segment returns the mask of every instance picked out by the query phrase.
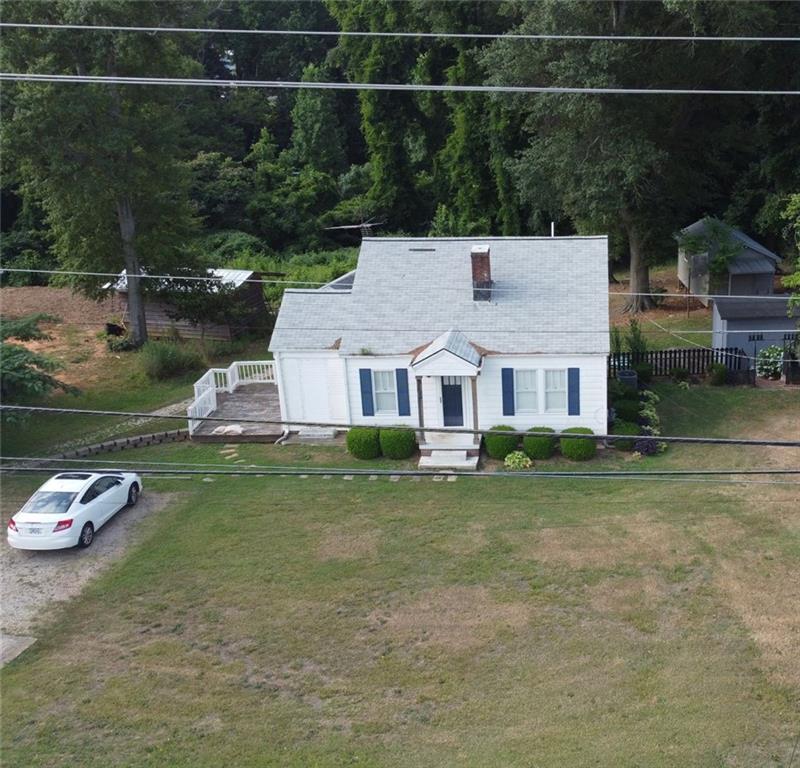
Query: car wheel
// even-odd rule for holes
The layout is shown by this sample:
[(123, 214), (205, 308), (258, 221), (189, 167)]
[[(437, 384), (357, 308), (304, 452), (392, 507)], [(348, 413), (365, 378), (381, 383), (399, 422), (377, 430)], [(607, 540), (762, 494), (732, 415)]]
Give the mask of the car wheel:
[(82, 548), (86, 548), (90, 546), (94, 537), (94, 528), (91, 522), (87, 522), (83, 527), (80, 534), (78, 542), (78, 546)]
[(128, 506), (132, 507), (136, 505), (139, 499), (140, 492), (137, 484), (133, 483), (129, 489), (127, 504)]

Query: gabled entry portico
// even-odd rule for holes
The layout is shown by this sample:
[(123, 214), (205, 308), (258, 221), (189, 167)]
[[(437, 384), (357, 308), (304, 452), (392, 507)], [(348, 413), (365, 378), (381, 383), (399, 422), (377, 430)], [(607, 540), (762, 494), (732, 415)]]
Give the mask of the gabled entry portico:
[(424, 427), (436, 427), (477, 429), (477, 377), (481, 372), (482, 355), (461, 332), (452, 330), (443, 334), (419, 351), (411, 363), (411, 369), (416, 379), (420, 419), (423, 438), (420, 446), (421, 456), (420, 465), (428, 467), (473, 468), (477, 466), (480, 442), (480, 436), (455, 431), (451, 433), (424, 431)]

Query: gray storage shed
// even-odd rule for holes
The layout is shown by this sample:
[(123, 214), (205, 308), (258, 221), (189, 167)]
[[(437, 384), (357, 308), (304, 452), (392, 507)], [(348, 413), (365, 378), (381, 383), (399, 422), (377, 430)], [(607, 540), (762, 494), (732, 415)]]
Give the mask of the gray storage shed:
[(721, 298), (713, 301), (712, 322), (712, 346), (716, 348), (721, 347), (734, 347), (744, 350), (746, 354), (755, 356), (761, 348), (772, 345), (783, 347), (786, 342), (796, 340), (798, 336), (797, 321), (800, 316), (800, 310), (795, 308), (790, 318), (788, 312), (789, 296), (764, 298)]

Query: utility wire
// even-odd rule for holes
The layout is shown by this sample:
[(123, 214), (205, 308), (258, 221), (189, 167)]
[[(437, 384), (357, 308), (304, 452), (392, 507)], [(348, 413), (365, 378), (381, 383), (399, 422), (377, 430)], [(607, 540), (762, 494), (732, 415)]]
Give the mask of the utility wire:
[[(701, 475), (706, 476), (753, 475), (800, 475), (800, 469), (776, 468), (745, 469), (651, 470), (602, 470), (580, 471), (576, 473), (583, 476), (602, 477), (635, 476), (644, 475), (676, 477)], [(111, 464), (124, 466), (115, 471), (134, 471), (136, 467), (169, 467), (227, 469), (231, 466), (220, 462), (208, 463), (151, 461), (142, 459), (122, 461), (110, 461), (98, 459), (77, 459), (46, 457), (14, 456), (0, 456), (0, 462), (52, 462), (102, 465), (106, 467)], [(237, 469), (255, 472), (259, 470), (290, 471), (299, 471), (305, 474), (329, 474), (335, 471), (351, 473), (349, 469), (338, 467), (323, 467), (315, 466), (311, 468), (295, 465), (270, 465), (247, 464)], [(393, 476), (399, 473), (394, 470), (375, 469), (377, 470), (357, 469), (361, 473)], [(576, 472), (556, 471), (556, 475), (574, 476)], [(424, 471), (426, 475), (443, 474), (439, 471)], [(531, 473), (538, 475), (553, 473), (550, 471)], [(494, 472), (480, 472), (481, 475), (494, 475)], [(129, 465), (134, 465), (134, 469), (126, 470)]]
[[(298, 470), (288, 471), (284, 469), (237, 470), (143, 469), (138, 473), (143, 475), (194, 476), (224, 476), (247, 477), (280, 476), (317, 476), (321, 475), (359, 477), (369, 476), (420, 477), (454, 476), (492, 478), (570, 479), (609, 480), (621, 480), (661, 482), (738, 483), (742, 484), (783, 485), (800, 486), (800, 483), (789, 481), (771, 481), (733, 480), (728, 477), (724, 480), (702, 477), (646, 476), (653, 473), (620, 473), (616, 475), (602, 474), (563, 472), (502, 471), (490, 472), (466, 470), (453, 473), (418, 470), (329, 469), (324, 471), (303, 468)], [(34, 467), (0, 465), (0, 473), (56, 473), (75, 470), (58, 466)]]
[[(696, 298), (736, 300), (749, 300), (753, 299), (786, 301), (792, 295), (786, 294), (752, 295), (741, 295), (686, 293), (610, 291), (606, 294), (611, 297), (628, 298), (632, 296), (671, 298)], [(105, 272), (8, 267), (0, 267), (0, 275), (5, 272), (14, 273), (120, 278), (120, 272)], [(308, 286), (305, 288), (291, 288), (287, 290), (317, 292), (316, 289), (330, 285), (340, 278), (325, 282), (316, 281), (286, 280), (266, 278), (248, 278), (241, 281), (243, 283)], [(210, 282), (226, 284), (222, 277), (191, 276), (164, 274), (140, 274), (130, 276), (130, 279), (147, 280)], [(496, 292), (506, 294), (520, 293), (529, 294), (528, 289), (498, 286), (480, 289), (485, 292)], [(435, 292), (452, 291), (462, 293), (464, 289), (456, 287), (437, 287)], [(573, 290), (569, 296), (595, 296), (596, 292), (588, 291), (578, 292)], [(352, 290), (331, 288), (329, 292), (338, 295), (349, 295)], [(552, 238), (541, 237), (540, 240), (548, 240)], [(254, 273), (259, 269), (252, 269)]]
[(309, 36), (371, 38), (452, 39), (550, 40), (600, 40), (620, 42), (630, 41), (719, 42), (800, 42), (799, 37), (672, 35), (667, 36), (649, 35), (571, 34), (525, 33), (482, 33), (391, 31), (319, 30), (289, 30), (236, 28), (140, 26), (71, 24), (25, 23), (3, 22), (0, 27), (61, 30), (80, 30), (165, 33), (236, 34), (279, 36)]
[(542, 86), (515, 86), (391, 83), (373, 83), (257, 80), (221, 80), (198, 78), (134, 77), (1, 72), (0, 81), (64, 83), (71, 84), (104, 84), (158, 86), (191, 86), (195, 87), (276, 89), (420, 92), (508, 94), (531, 94), (535, 93), (613, 95), (629, 94), (634, 95), (757, 96), (800, 96), (800, 90), (768, 90), (722, 89), (590, 87)]
[[(527, 430), (475, 430), (466, 428), (448, 427), (408, 426), (412, 430), (422, 432), (478, 435), (531, 436), (543, 436), (555, 438), (606, 440), (610, 442), (621, 440), (630, 440), (632, 436), (607, 434), (589, 434), (562, 432), (544, 433)], [(167, 419), (187, 421), (188, 415), (159, 415), (151, 413), (107, 410), (63, 408), (39, 406), (0, 404), (0, 410), (16, 412), (51, 413), (71, 415), (85, 415), (116, 416), (155, 419)], [(683, 436), (642, 435), (637, 438), (657, 442), (721, 445), (738, 445), (800, 448), (800, 440), (768, 440), (745, 438), (722, 438)], [(317, 427), (344, 430), (365, 425), (347, 423), (312, 421), (255, 419), (251, 418), (227, 418), (216, 416), (191, 417), (195, 421), (269, 425), (287, 427)]]

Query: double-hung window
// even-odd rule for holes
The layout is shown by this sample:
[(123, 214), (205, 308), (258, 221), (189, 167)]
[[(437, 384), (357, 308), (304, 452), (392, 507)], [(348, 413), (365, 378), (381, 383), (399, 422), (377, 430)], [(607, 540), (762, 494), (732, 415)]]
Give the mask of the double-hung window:
[(395, 370), (373, 370), (373, 387), (375, 403), (375, 411), (376, 415), (396, 415), (398, 412)]
[(515, 410), (519, 412), (538, 412), (538, 370), (533, 370), (517, 369), (515, 372)]
[(567, 371), (563, 370), (545, 370), (544, 373), (545, 384), (544, 388), (545, 400), (545, 413), (565, 413), (567, 410)]

